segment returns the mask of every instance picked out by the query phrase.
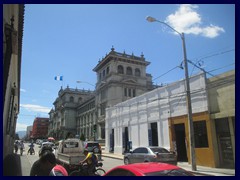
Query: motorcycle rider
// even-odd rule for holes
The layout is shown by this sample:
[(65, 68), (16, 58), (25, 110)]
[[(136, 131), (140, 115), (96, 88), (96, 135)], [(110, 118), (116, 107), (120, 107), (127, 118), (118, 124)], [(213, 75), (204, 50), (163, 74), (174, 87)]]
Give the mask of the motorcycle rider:
[(28, 156), (29, 152), (31, 156), (33, 152), (35, 155), (34, 145), (32, 141), (31, 144), (28, 146), (30, 147), (27, 154)]
[(88, 149), (84, 149), (83, 154), (85, 155), (85, 159), (79, 162), (79, 165), (80, 163), (83, 167), (83, 171), (86, 172), (84, 173), (91, 176), (94, 175), (94, 171), (95, 171), (98, 160), (97, 156), (93, 153), (89, 152)]

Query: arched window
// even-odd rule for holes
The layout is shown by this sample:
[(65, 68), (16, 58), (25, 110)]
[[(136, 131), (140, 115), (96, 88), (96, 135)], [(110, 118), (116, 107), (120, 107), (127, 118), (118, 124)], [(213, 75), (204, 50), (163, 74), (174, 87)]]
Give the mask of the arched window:
[(141, 74), (139, 69), (137, 67), (135, 70), (135, 76), (141, 77), (140, 76)]
[(120, 74), (124, 74), (124, 71), (123, 66), (119, 65), (118, 68), (118, 73)]
[(109, 67), (107, 67), (106, 73), (109, 74)]
[(105, 70), (103, 70), (103, 79), (105, 76)]
[(127, 67), (127, 75), (132, 75), (132, 68), (131, 67)]
[(74, 97), (71, 96), (70, 98), (70, 102), (74, 102)]

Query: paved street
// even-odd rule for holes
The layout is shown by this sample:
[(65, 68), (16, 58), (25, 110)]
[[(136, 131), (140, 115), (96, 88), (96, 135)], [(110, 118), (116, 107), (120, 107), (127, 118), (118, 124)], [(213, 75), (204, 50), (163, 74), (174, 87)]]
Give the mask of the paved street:
[[(34, 162), (39, 158), (38, 153), (39, 149), (37, 144), (34, 148), (35, 150), (35, 155), (27, 155), (28, 145), (29, 144), (25, 144), (25, 151), (24, 151), (22, 156), (20, 156), (19, 151), (17, 156), (20, 161), (19, 166), (21, 173), (22, 171), (22, 176), (29, 176), (31, 167)], [(205, 167), (201, 166), (197, 166), (197, 171), (192, 173), (198, 176), (235, 176), (235, 169), (231, 169), (213, 168)], [(107, 171), (114, 167), (119, 165), (123, 165), (123, 155), (118, 155), (110, 153), (104, 152), (104, 150), (102, 156), (103, 162), (103, 168), (106, 172)], [(191, 167), (188, 163), (180, 162), (179, 161), (178, 166), (186, 170), (191, 171)]]
[[(28, 147), (29, 149), (28, 144), (25, 144), (25, 149), (22, 156), (21, 157), (18, 151), (18, 154), (20, 157), (22, 173), (23, 176), (29, 176), (30, 172), (30, 170), (33, 164), (39, 157), (38, 153), (39, 149), (38, 145), (35, 144), (34, 148), (35, 150), (35, 155), (32, 155), (28, 154), (27, 156)], [(123, 160), (115, 158), (107, 157), (103, 157), (102, 160), (103, 158), (102, 164), (103, 162), (103, 168), (106, 172), (107, 171), (114, 167), (119, 165), (123, 165)]]

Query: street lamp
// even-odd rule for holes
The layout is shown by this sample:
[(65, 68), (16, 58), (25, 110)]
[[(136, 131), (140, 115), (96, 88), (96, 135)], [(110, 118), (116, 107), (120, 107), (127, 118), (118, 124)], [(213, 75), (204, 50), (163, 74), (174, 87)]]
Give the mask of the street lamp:
[(180, 35), (182, 41), (184, 58), (183, 63), (184, 61), (185, 76), (186, 90), (188, 114), (189, 126), (188, 125), (189, 129), (190, 149), (190, 154), (191, 158), (192, 170), (196, 171), (197, 170), (196, 168), (195, 151), (195, 147), (194, 132), (192, 116), (191, 96), (190, 92), (190, 88), (188, 72), (188, 65), (187, 60), (186, 49), (184, 33), (181, 33), (176, 30), (172, 27), (166, 23), (158, 20), (150, 16), (147, 16), (146, 19), (147, 21), (152, 22), (157, 22), (161, 23), (165, 25), (171, 29), (175, 32)]

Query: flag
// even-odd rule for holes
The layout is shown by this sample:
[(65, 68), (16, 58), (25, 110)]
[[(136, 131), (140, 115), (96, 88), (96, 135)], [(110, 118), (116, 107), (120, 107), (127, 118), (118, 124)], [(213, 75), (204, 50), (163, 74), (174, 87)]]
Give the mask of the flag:
[(63, 76), (55, 76), (55, 78), (54, 79), (58, 81), (63, 81)]

